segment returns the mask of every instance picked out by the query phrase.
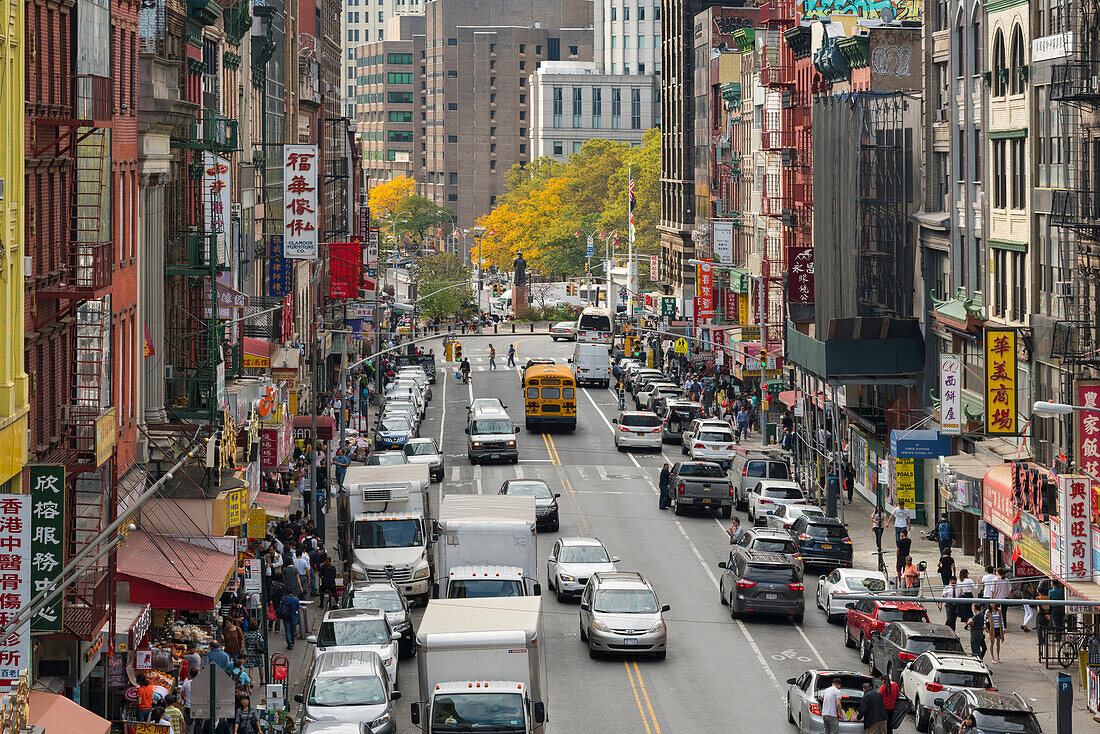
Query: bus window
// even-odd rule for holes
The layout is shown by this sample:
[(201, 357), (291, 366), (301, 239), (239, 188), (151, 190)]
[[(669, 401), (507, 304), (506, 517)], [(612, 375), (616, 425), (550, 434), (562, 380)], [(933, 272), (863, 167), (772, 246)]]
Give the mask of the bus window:
[(539, 389), (536, 387), (528, 387), (526, 393), (526, 397), (529, 399), (537, 399), (539, 395)]
[(566, 387), (568, 388), (563, 388), (563, 398), (567, 400), (571, 400), (575, 398), (575, 393), (574, 388), (570, 387)]
[(543, 399), (556, 400), (560, 399), (560, 389), (555, 387), (553, 388), (547, 387), (542, 389), (541, 396)]

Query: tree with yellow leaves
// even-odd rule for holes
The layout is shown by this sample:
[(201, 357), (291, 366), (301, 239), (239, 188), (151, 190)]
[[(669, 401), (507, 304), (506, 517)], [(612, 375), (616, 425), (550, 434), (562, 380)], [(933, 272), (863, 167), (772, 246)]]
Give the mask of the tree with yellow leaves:
[(388, 222), (406, 199), (416, 194), (415, 181), (403, 175), (372, 187), (369, 192), (369, 203), (372, 217), (383, 221)]

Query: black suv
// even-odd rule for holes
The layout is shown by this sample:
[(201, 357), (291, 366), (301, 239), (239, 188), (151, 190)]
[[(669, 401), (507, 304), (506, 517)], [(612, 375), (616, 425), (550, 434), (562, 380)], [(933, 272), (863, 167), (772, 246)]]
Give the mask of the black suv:
[(660, 414), (663, 422), (663, 439), (666, 443), (671, 442), (677, 443), (681, 441), (683, 431), (694, 419), (703, 417), (703, 409), (701, 403), (692, 401), (670, 401), (662, 413)]
[(720, 579), (721, 603), (729, 605), (731, 618), (737, 619), (739, 614), (752, 613), (775, 614), (789, 614), (797, 624), (803, 622), (805, 603), (803, 578), (799, 565), (792, 557), (780, 553), (747, 551), (736, 553), (731, 550), (728, 562), (720, 562), (717, 566), (725, 571)]
[(731, 545), (731, 552), (735, 555), (764, 552), (787, 555), (796, 561), (800, 571), (803, 570), (803, 563), (797, 546), (793, 539), (784, 531), (767, 528), (749, 528), (743, 534), (739, 542)]
[(789, 532), (799, 549), (799, 553), (806, 564), (819, 564), (834, 567), (851, 567), (853, 557), (852, 542), (846, 527), (841, 521), (833, 517), (804, 516), (799, 517), (792, 523)]
[[(945, 700), (935, 699), (937, 706), (932, 712), (929, 729), (930, 734), (957, 734), (961, 732), (979, 731), (985, 734), (1041, 734), (1042, 730), (1030, 707), (1018, 694), (976, 689), (965, 689), (956, 692)], [(971, 729), (962, 724), (971, 716), (975, 719)]]
[(890, 622), (881, 633), (872, 633), (872, 643), (869, 669), (872, 675), (882, 672), (886, 673), (894, 680), (899, 681), (901, 672), (922, 653), (930, 651), (953, 652), (965, 652), (955, 632), (945, 625), (922, 622)]

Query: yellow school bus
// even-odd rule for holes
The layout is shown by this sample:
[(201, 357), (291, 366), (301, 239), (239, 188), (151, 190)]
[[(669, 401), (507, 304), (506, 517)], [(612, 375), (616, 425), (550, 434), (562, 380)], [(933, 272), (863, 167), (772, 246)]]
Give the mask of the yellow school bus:
[(577, 413), (576, 382), (569, 368), (559, 365), (533, 365), (524, 372), (525, 416), (525, 427), (529, 430), (543, 429), (551, 427), (562, 427), (575, 431)]

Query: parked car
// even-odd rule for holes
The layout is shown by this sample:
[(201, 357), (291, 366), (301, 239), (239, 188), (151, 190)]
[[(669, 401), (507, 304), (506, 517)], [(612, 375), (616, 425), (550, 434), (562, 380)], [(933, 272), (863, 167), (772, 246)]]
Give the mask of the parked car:
[(363, 609), (379, 609), (383, 611), (392, 630), (401, 634), (399, 653), (403, 658), (413, 656), (415, 649), (415, 631), (413, 627), (409, 604), (393, 581), (384, 581), (352, 581), (343, 594), (340, 601), (340, 608)]
[(732, 484), (727, 477), (724, 469), (718, 464), (711, 462), (677, 462), (671, 469), (669, 481), (669, 492), (671, 504), (676, 515), (682, 515), (685, 508), (692, 507), (707, 509), (714, 508), (719, 509), (723, 517), (730, 517), (733, 501)]
[(390, 628), (385, 612), (379, 609), (331, 609), (326, 612), (316, 634), (307, 637), (307, 642), (314, 646), (315, 656), (327, 651), (336, 650), (342, 651), (367, 650), (378, 654), (391, 680), (397, 682), (398, 644), (402, 635)]
[(649, 448), (661, 451), (663, 444), (662, 435), (663, 425), (660, 418), (651, 412), (641, 411), (624, 411), (611, 422), (617, 425), (614, 441), (617, 449), (621, 451), (630, 448)]
[(887, 589), (887, 580), (882, 572), (839, 568), (826, 575), (820, 575), (816, 596), (816, 605), (825, 612), (827, 621), (834, 622), (845, 615), (847, 607), (846, 595), (854, 593), (880, 593)]
[(640, 410), (651, 410), (654, 399), (660, 395), (666, 398), (673, 397), (682, 397), (684, 393), (683, 389), (673, 383), (657, 381), (649, 384), (646, 389), (638, 393), (635, 399), (636, 408)]
[(660, 414), (663, 424), (663, 441), (670, 443), (680, 442), (683, 429), (696, 419), (702, 417), (703, 409), (700, 403), (693, 401), (686, 401), (677, 400), (668, 402), (664, 412)]
[(323, 722), (327, 724), (351, 720), (365, 724), (361, 734), (392, 734), (397, 730), (391, 702), (401, 697), (394, 679), (388, 674), (378, 654), (371, 650), (325, 652), (317, 656), (309, 666), (304, 692), (295, 694), (294, 700), (302, 704), (301, 715), (304, 730), (307, 722), (311, 724), (309, 728), (313, 731), (312, 722)]
[(853, 559), (852, 542), (846, 527), (840, 520), (832, 517), (818, 517), (802, 516), (793, 522), (789, 533), (799, 546), (801, 555), (807, 564), (850, 567)]
[(430, 380), (422, 369), (418, 367), (402, 367), (397, 374), (397, 380), (411, 380), (415, 382), (421, 390), (427, 400), (431, 401), (433, 396), (433, 392), (430, 384)]
[(920, 622), (891, 622), (881, 633), (872, 634), (872, 648), (869, 666), (871, 673), (885, 672), (896, 680), (900, 680), (900, 674), (908, 664), (917, 658), (921, 653), (933, 650), (948, 652), (963, 652), (962, 645), (955, 632), (945, 625)]
[(829, 670), (808, 670), (798, 677), (787, 679), (786, 703), (788, 720), (796, 726), (800, 734), (821, 734), (824, 730), (821, 708), (821, 701), (824, 691), (832, 685), (835, 679), (840, 679), (841, 706), (845, 713), (845, 719), (841, 720), (839, 731), (845, 734), (863, 734), (864, 724), (854, 719), (854, 712), (858, 712), (863, 696), (863, 683), (874, 682), (871, 676), (856, 672)]
[(771, 528), (787, 532), (796, 519), (804, 515), (808, 517), (826, 517), (823, 509), (814, 505), (785, 505), (780, 505), (770, 514), (765, 515), (765, 526)]
[(587, 643), (590, 657), (595, 658), (601, 653), (653, 653), (658, 660), (665, 659), (667, 652), (667, 631), (663, 614), (671, 609), (669, 605), (660, 603), (652, 587), (639, 572), (596, 572), (591, 576), (581, 597), (580, 612), (580, 638)]
[(635, 398), (650, 385), (659, 382), (667, 382), (667, 376), (661, 371), (656, 369), (646, 368), (636, 373), (631, 383), (630, 392)]
[[(961, 690), (948, 697), (936, 699), (937, 708), (932, 711), (929, 730), (933, 734), (967, 734), (971, 731), (987, 734), (1041, 734), (1042, 730), (1031, 708), (1018, 694), (993, 691)], [(962, 723), (973, 715), (975, 724), (972, 730), (964, 730)]]
[(559, 602), (581, 595), (590, 577), (597, 572), (612, 572), (620, 558), (610, 556), (600, 540), (586, 537), (565, 537), (556, 541), (547, 560), (547, 576), (549, 587), (553, 589)]
[(739, 541), (730, 547), (735, 556), (752, 552), (762, 552), (786, 554), (796, 561), (800, 572), (803, 572), (803, 563), (798, 551), (798, 547), (787, 533), (766, 528), (749, 528), (744, 533)]
[(562, 321), (552, 325), (550, 329), (550, 335), (555, 342), (560, 340), (575, 341), (577, 337), (576, 330), (576, 322), (570, 321)]
[(763, 480), (755, 485), (748, 494), (748, 513), (750, 521), (755, 522), (757, 518), (762, 518), (782, 504), (788, 504), (805, 505), (809, 504), (797, 482), (789, 480), (770, 480)]
[(733, 465), (733, 473), (740, 476), (740, 480), (736, 483), (735, 488), (738, 509), (744, 511), (748, 509), (748, 492), (763, 480), (791, 480), (793, 475), (787, 453), (776, 449), (763, 450), (755, 449), (739, 449)]
[(728, 424), (723, 421), (699, 420), (692, 422), (689, 437), (686, 431), (681, 443), (686, 445), (686, 453), (694, 460), (712, 461), (720, 464), (725, 470), (729, 469), (735, 456), (736, 446), (733, 433)]
[(540, 479), (530, 479), (520, 478), (506, 480), (502, 485), (499, 491), (500, 495), (521, 496), (529, 496), (534, 498), (536, 515), (536, 528), (540, 530), (545, 529), (556, 533), (560, 527), (558, 499), (561, 493), (552, 493), (546, 482)]
[(374, 434), (374, 445), (376, 450), (393, 449), (401, 449), (409, 438), (413, 437), (416, 429), (408, 416), (396, 415), (389, 415), (382, 418), (375, 427)]
[(445, 475), (445, 463), (443, 455), (433, 438), (417, 438), (408, 440), (402, 449), (408, 460), (409, 464), (428, 464), (431, 481), (441, 482)]
[(917, 657), (902, 673), (900, 684), (905, 694), (913, 703), (916, 729), (921, 732), (927, 732), (932, 711), (936, 708), (935, 699), (945, 699), (960, 690), (969, 689), (980, 691), (994, 690), (991, 672), (982, 660), (967, 654), (936, 652), (926, 652)]
[(788, 555), (777, 553), (751, 552), (737, 555), (731, 550), (728, 561), (719, 563), (718, 567), (724, 570), (719, 582), (721, 603), (729, 605), (731, 618), (737, 619), (740, 614), (790, 614), (795, 622), (801, 624), (804, 616), (804, 587), (802, 575), (795, 560)]
[(884, 630), (890, 622), (929, 622), (927, 611), (920, 603), (898, 599), (877, 599), (846, 603), (845, 640), (846, 646), (858, 649), (860, 661), (867, 664), (870, 660), (872, 636)]

